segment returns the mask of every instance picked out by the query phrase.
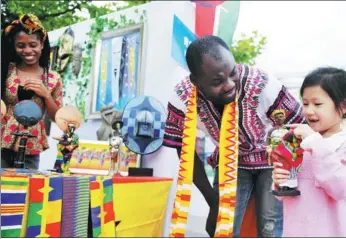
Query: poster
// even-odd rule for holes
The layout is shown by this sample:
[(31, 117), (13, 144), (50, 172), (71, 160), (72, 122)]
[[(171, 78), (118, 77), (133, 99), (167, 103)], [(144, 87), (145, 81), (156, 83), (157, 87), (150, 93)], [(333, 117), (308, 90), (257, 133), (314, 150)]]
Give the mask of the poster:
[[(111, 165), (111, 158), (109, 142), (107, 141), (101, 141), (79, 140), (79, 146), (73, 153), (70, 161), (69, 168), (69, 172), (79, 174), (104, 175), (108, 175)], [(124, 145), (122, 147), (119, 173), (123, 176), (128, 176), (128, 167), (140, 167), (140, 155), (137, 154), (131, 151)]]
[(187, 48), (192, 41), (196, 39), (195, 35), (179, 18), (175, 15), (174, 14), (173, 25), (172, 43), (171, 54), (172, 58), (177, 61), (180, 66), (187, 70), (188, 70), (188, 68), (185, 57)]

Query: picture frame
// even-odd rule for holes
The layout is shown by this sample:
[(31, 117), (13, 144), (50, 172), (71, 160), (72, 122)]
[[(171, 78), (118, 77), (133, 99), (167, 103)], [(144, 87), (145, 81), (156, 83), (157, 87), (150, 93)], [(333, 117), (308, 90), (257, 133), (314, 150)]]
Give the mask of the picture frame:
[(101, 118), (100, 111), (101, 107), (111, 103), (115, 105), (114, 108), (119, 111), (123, 110), (128, 102), (132, 99), (143, 94), (143, 69), (142, 65), (144, 64), (142, 54), (143, 48), (144, 24), (140, 23), (125, 28), (104, 32), (101, 35), (95, 46), (92, 67), (91, 101), (90, 108), (89, 119)]

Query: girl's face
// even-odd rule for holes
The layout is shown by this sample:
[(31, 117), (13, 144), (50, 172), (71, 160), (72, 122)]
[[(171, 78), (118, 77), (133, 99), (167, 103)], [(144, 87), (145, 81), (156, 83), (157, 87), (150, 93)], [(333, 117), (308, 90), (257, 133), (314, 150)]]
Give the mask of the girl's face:
[(319, 132), (323, 136), (329, 136), (335, 134), (341, 130), (342, 116), (346, 111), (345, 106), (342, 113), (336, 107), (334, 102), (324, 90), (319, 86), (312, 86), (304, 89), (303, 94), (303, 111), (309, 125), (314, 131)]
[(23, 62), (25, 64), (29, 66), (35, 65), (39, 63), (39, 59), (40, 59), (43, 47), (43, 45), (37, 34), (35, 34), (29, 35), (22, 31), (15, 36), (15, 40), (14, 44), (16, 52)]

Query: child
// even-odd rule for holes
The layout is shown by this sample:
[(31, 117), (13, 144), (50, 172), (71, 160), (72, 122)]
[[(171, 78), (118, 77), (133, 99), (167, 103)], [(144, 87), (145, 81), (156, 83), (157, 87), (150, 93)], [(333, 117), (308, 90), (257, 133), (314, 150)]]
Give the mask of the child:
[[(346, 237), (346, 131), (342, 130), (341, 125), (346, 115), (346, 71), (330, 67), (316, 69), (308, 75), (307, 75), (300, 90), (301, 95), (304, 107), (303, 111), (308, 124), (302, 124), (288, 125), (291, 129), (296, 137), (302, 139), (301, 146), (304, 151), (304, 156), (302, 165), (298, 175), (298, 188), (301, 192), (301, 196), (289, 197), (281, 197), (284, 204), (284, 220), (283, 237)], [(274, 165), (273, 180), (275, 187), (287, 180), (289, 172), (279, 167), (283, 165), (275, 161)]]

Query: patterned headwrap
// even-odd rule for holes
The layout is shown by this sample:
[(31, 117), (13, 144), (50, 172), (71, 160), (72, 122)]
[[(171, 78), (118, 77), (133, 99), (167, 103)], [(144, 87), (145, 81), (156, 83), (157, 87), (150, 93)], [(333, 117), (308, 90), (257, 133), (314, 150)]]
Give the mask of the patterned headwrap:
[(273, 111), (271, 115), (271, 118), (274, 119), (275, 115), (280, 114), (280, 113), (284, 115), (285, 117), (286, 115), (286, 113), (284, 109), (277, 109)]
[(14, 20), (10, 25), (5, 28), (5, 35), (7, 35), (10, 33), (14, 26), (21, 24), (24, 28), (25, 33), (26, 33), (30, 35), (36, 32), (41, 31), (43, 34), (43, 42), (46, 40), (47, 36), (47, 32), (45, 28), (43, 26), (41, 22), (36, 15), (32, 14), (24, 14), (26, 15), (22, 15), (18, 20)]

